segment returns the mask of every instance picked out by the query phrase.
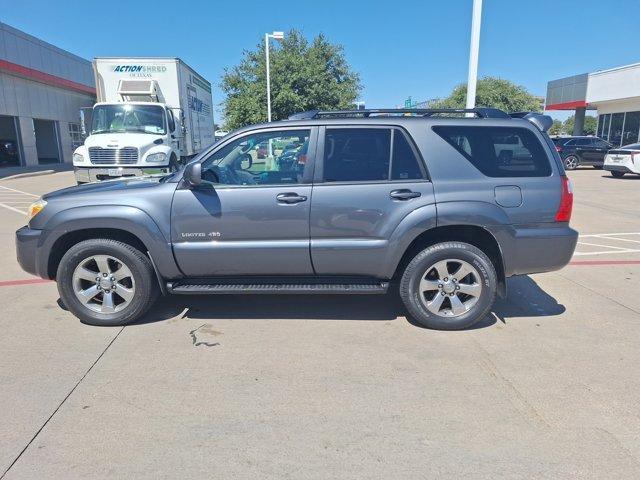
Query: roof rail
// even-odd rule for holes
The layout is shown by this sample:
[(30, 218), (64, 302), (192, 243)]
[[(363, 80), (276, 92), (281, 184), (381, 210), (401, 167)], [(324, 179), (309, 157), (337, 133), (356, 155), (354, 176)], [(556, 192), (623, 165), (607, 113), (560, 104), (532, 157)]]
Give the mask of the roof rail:
[(450, 109), (446, 108), (440, 109), (413, 109), (409, 108), (397, 109), (374, 109), (352, 110), (341, 110), (329, 111), (313, 110), (294, 114), (287, 119), (292, 120), (302, 120), (334, 117), (339, 118), (359, 117), (368, 118), (374, 116), (410, 115), (426, 117), (430, 117), (434, 115), (459, 114), (473, 114), (480, 118), (501, 118), (505, 119), (510, 117), (507, 113), (499, 109), (483, 107), (468, 109)]

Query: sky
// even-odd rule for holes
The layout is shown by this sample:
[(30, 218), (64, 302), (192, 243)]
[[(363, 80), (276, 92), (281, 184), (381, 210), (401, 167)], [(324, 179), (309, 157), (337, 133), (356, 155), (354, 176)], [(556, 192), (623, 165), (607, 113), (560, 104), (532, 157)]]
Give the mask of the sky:
[[(299, 29), (310, 38), (322, 32), (333, 42), (342, 44), (348, 61), (360, 75), (364, 88), (360, 98), (370, 108), (388, 108), (403, 104), (407, 96), (420, 101), (448, 95), (454, 86), (467, 80), (472, 0), (379, 1), (341, 0), (224, 1), (108, 0), (98, 1), (0, 0), (0, 21), (87, 59), (99, 56), (179, 56), (212, 83), (217, 113), (223, 99), (218, 86), (224, 70), (238, 64), (245, 49), (254, 49), (268, 31)], [(544, 96), (548, 80), (633, 63), (640, 62), (640, 44), (637, 37), (640, 0), (484, 0), (480, 41), (479, 76), (498, 76), (523, 85), (532, 93)]]

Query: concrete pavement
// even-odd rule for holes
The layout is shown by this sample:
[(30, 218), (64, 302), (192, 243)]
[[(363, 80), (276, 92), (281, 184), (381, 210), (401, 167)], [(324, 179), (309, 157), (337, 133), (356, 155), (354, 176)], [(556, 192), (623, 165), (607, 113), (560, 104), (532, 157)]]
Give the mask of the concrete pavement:
[[(3, 407), (0, 411), (0, 476), (9, 479), (38, 478), (355, 478), (638, 478), (640, 474), (640, 303), (638, 299), (640, 254), (609, 248), (605, 254), (593, 254), (590, 245), (579, 245), (577, 263), (559, 272), (509, 279), (509, 300), (498, 302), (494, 314), (474, 329), (460, 332), (436, 332), (414, 326), (404, 318), (400, 303), (392, 294), (384, 297), (227, 296), (210, 298), (190, 297), (165, 299), (138, 324), (122, 328), (86, 327), (58, 306), (55, 283), (0, 286), (0, 301), (5, 307), (0, 319), (0, 387)], [(584, 234), (640, 233), (638, 180), (611, 181), (604, 173), (590, 169), (571, 172), (576, 191), (574, 223)], [(0, 207), (0, 282), (24, 278), (13, 258), (12, 232), (25, 221), (18, 214)], [(36, 195), (72, 183), (70, 172), (6, 181), (1, 184)], [(604, 239), (596, 241), (610, 247), (629, 242)]]

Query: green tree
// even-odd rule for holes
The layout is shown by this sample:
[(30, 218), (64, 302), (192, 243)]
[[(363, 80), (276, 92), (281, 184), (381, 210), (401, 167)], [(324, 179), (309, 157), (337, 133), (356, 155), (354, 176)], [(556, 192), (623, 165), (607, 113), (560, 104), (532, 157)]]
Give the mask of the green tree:
[[(478, 80), (476, 91), (476, 105), (480, 106), (497, 108), (507, 112), (528, 111), (534, 111), (538, 112), (542, 110), (543, 98), (534, 95), (527, 91), (526, 88), (504, 79), (493, 77), (485, 77)], [(448, 97), (432, 101), (429, 106), (432, 108), (464, 108), (466, 103), (467, 85), (466, 83), (456, 86)]]
[[(597, 118), (594, 116), (585, 116), (583, 135), (595, 135), (597, 127)], [(572, 135), (575, 121), (575, 116), (573, 115), (566, 119), (563, 125), (564, 131), (567, 134)]]
[(548, 132), (550, 136), (551, 135), (560, 135), (563, 131), (563, 123), (559, 120), (555, 119), (557, 120), (553, 120), (553, 123)]
[[(338, 109), (351, 108), (362, 88), (358, 74), (354, 72), (346, 60), (342, 46), (330, 43), (322, 33), (309, 42), (298, 30), (290, 30), (278, 47), (270, 43), (270, 67), (272, 116), (273, 120), (284, 119), (294, 113), (314, 109)], [(226, 95), (223, 105), (226, 129), (233, 129), (249, 124), (267, 121), (265, 46), (263, 41), (253, 51), (246, 51), (239, 65), (225, 71), (221, 84), (222, 90)]]

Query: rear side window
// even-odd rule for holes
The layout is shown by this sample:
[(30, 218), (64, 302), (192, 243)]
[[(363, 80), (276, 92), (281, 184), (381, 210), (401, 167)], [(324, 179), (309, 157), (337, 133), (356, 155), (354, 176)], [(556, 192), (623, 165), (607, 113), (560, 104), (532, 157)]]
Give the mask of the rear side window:
[(541, 177), (551, 175), (551, 170), (546, 152), (533, 132), (525, 128), (509, 127), (455, 126), (434, 126), (433, 130), (466, 158), (483, 174), (490, 177)]
[(419, 162), (405, 135), (400, 130), (394, 130), (393, 133), (392, 171), (391, 180), (399, 180), (422, 179), (423, 175), (418, 162)]
[(396, 180), (422, 179), (423, 175), (415, 154), (404, 134), (400, 130), (389, 128), (328, 128), (325, 135), (324, 158), (324, 181), (329, 182), (349, 181), (354, 182)]

